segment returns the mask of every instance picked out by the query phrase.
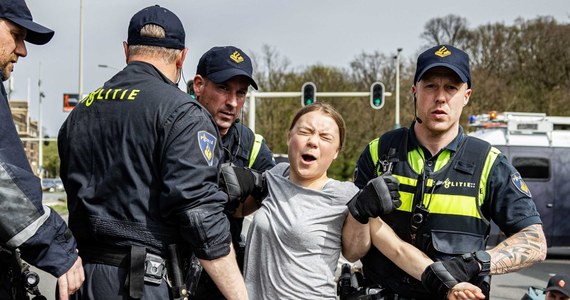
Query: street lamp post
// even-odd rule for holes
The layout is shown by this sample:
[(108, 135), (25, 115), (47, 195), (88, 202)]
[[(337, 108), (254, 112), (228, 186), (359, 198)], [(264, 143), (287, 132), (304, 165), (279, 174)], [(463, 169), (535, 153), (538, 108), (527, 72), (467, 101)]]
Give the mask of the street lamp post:
[(43, 178), (44, 173), (43, 168), (43, 122), (42, 117), (43, 119), (42, 108), (42, 100), (45, 96), (41, 89), (41, 62), (39, 63), (38, 80), (38, 96), (39, 100), (38, 107), (39, 112), (38, 129), (38, 164), (39, 178)]
[[(38, 140), (39, 144), (38, 151), (39, 160), (38, 158), (39, 174), (39, 178), (43, 178), (44, 173), (43, 166), (43, 134), (42, 105), (42, 98), (46, 97), (45, 96), (44, 93), (40, 91), (39, 94), (39, 106), (38, 135)], [(38, 82), (38, 86), (40, 85)]]
[(400, 54), (403, 49), (398, 47), (397, 51), (397, 55), (394, 57), (396, 62), (396, 75), (395, 102), (395, 123), (394, 127), (395, 129), (400, 128), (400, 85), (399, 87), (400, 81), (399, 71), (400, 67), (399, 64)]
[(81, 99), (83, 94), (83, 0), (80, 0), (80, 8), (79, 17), (80, 21), (79, 28), (79, 76), (78, 91), (79, 99)]

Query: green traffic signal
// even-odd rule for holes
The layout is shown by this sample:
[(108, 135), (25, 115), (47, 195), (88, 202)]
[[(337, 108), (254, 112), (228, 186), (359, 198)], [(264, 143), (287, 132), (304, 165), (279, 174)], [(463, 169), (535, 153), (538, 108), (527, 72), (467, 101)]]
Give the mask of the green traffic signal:
[(301, 91), (302, 91), (302, 97), (301, 95), (302, 105), (305, 106), (310, 105), (316, 102), (316, 93), (317, 93), (315, 84), (311, 82), (306, 82), (308, 83), (303, 84)]
[(384, 105), (385, 104), (384, 97), (385, 97), (384, 92), (384, 87), (383, 83), (379, 82), (376, 82), (371, 85), (370, 92), (370, 104), (373, 109), (381, 109)]

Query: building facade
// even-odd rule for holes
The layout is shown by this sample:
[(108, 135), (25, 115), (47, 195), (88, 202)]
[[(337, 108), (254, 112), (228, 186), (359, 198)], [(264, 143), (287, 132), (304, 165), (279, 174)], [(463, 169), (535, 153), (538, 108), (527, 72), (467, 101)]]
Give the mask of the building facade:
[(39, 135), (38, 122), (33, 120), (29, 116), (29, 104), (27, 100), (10, 100), (9, 103), (11, 110), (13, 119), (19, 135), (22, 140), (27, 157), (35, 174), (39, 174)]

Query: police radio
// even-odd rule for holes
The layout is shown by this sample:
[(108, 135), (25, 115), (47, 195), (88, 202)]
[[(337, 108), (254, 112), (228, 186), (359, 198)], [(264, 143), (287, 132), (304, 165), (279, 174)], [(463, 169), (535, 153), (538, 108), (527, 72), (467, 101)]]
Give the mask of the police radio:
[(425, 193), (425, 184), (427, 176), (425, 170), (418, 176), (416, 190), (414, 194), (413, 203), (414, 205), (410, 222), (410, 228), (413, 238), (417, 231), (422, 224), (427, 220), (429, 213), (428, 208), (423, 204), (423, 200)]
[(429, 213), (429, 209), (422, 204), (420, 203), (414, 207), (413, 213), (411, 219), (411, 223), (410, 225), (412, 233), (416, 233), (420, 226), (427, 220)]

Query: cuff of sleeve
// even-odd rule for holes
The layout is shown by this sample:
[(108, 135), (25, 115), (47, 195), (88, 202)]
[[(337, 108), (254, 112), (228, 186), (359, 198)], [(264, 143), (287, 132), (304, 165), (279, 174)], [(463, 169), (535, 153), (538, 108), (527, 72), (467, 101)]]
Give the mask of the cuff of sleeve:
[(39, 228), (35, 235), (23, 244), (20, 248), (22, 258), (29, 263), (47, 272), (56, 277), (59, 277), (67, 272), (75, 262), (78, 256), (76, 249), (76, 242), (71, 232), (61, 217), (52, 211), (52, 216)]
[(213, 245), (203, 248), (195, 249), (195, 254), (197, 258), (211, 260), (226, 256), (230, 253), (231, 237), (229, 233), (222, 241)]
[(190, 209), (185, 211), (183, 217), (187, 219), (183, 222), (186, 224), (182, 226), (181, 231), (184, 238), (190, 245), (197, 258), (210, 260), (225, 256), (230, 253), (231, 238), (229, 221), (221, 209), (218, 211), (214, 211), (202, 209)]

